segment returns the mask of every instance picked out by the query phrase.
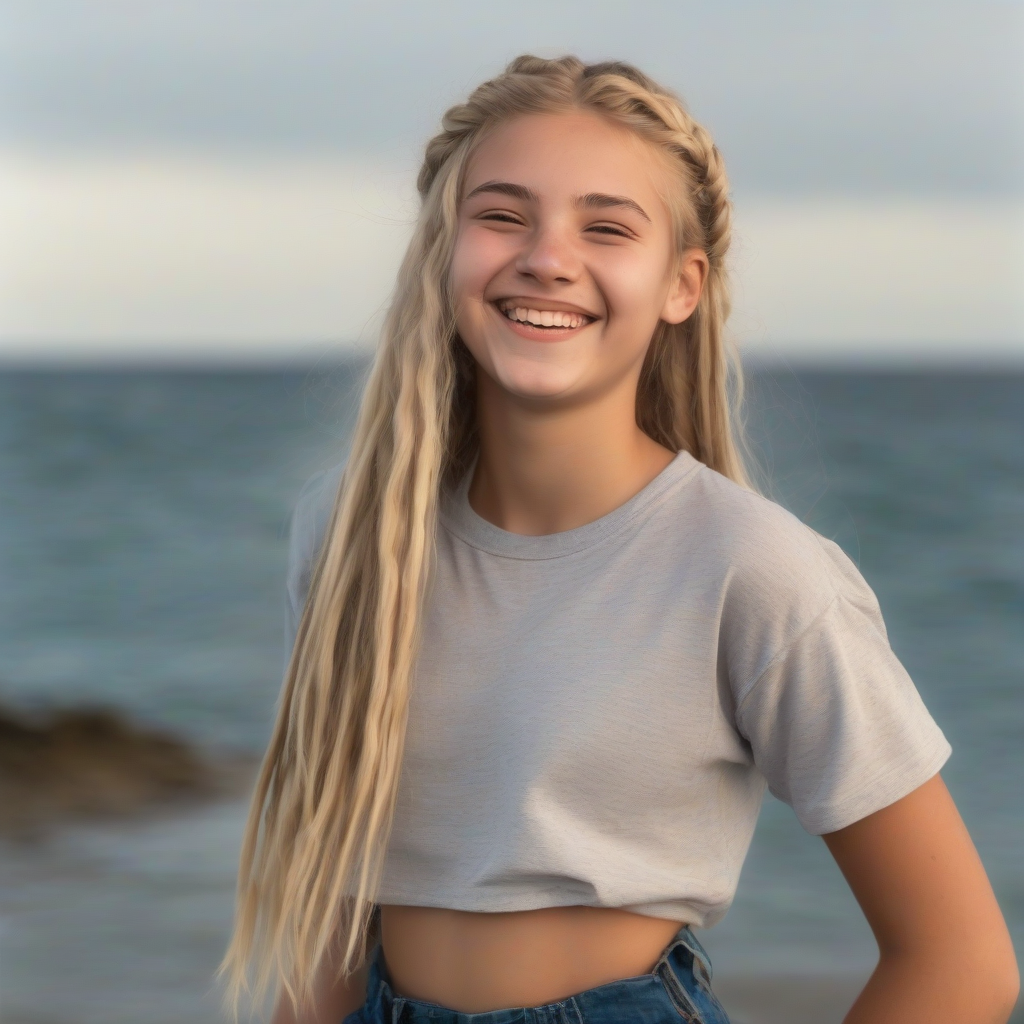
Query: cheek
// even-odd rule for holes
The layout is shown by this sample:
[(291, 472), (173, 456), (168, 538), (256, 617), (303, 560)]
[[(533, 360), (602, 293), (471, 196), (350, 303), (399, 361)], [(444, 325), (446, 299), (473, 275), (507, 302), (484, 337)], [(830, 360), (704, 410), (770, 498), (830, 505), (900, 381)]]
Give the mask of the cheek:
[(480, 301), (488, 285), (495, 275), (508, 261), (507, 246), (502, 246), (500, 238), (491, 233), (475, 231), (470, 227), (459, 235), (453, 255), (451, 271), (452, 288), (458, 307), (462, 308), (467, 301)]
[(479, 235), (471, 230), (460, 235), (456, 243), (450, 270), (451, 291), (454, 302), (456, 327), (466, 347), (477, 362), (489, 367), (490, 361), (487, 346), (485, 342), (483, 296), (493, 274), (491, 267), (493, 254)]
[(628, 258), (618, 260), (594, 274), (609, 306), (610, 320), (618, 330), (634, 327), (640, 331), (647, 331), (660, 317), (667, 294), (667, 271), (663, 262), (649, 259)]

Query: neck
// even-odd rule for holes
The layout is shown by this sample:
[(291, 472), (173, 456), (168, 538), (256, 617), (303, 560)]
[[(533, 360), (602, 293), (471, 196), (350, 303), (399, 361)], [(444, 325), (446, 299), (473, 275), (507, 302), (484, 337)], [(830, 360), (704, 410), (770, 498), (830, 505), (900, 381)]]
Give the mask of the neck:
[(564, 407), (520, 400), (508, 394), (483, 373), (478, 372), (478, 412), (480, 455), (469, 493), (470, 506), (483, 518), (509, 532), (534, 536), (566, 531), (593, 521), (621, 506), (655, 478), (673, 460), (674, 453), (662, 447), (641, 431), (635, 421), (636, 381), (587, 402)]

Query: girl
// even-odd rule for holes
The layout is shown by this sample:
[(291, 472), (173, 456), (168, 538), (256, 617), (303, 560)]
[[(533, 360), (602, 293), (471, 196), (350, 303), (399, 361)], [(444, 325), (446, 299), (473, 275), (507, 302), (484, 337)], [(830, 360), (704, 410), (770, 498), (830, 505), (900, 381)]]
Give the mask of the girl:
[(690, 929), (715, 923), (730, 904), (766, 786), (791, 804), (808, 831), (823, 835), (874, 929), (882, 956), (847, 1022), (1005, 1021), (1016, 996), (1015, 957), (987, 878), (938, 773), (950, 750), (889, 646), (874, 594), (838, 548), (750, 489), (736, 444), (731, 405), (740, 390), (724, 346), (730, 213), (727, 180), (719, 152), (675, 97), (629, 65), (522, 57), (447, 113), (418, 176), (423, 211), (402, 267), (345, 470), (309, 484), (295, 512), (289, 587), (296, 637), (275, 730), (256, 791), (241, 860), (237, 928), (225, 962), (238, 994), (252, 966), (260, 984), (281, 983), (275, 1022), (397, 1021), (498, 1024), (510, 1021), (727, 1021), (710, 987), (710, 964)]

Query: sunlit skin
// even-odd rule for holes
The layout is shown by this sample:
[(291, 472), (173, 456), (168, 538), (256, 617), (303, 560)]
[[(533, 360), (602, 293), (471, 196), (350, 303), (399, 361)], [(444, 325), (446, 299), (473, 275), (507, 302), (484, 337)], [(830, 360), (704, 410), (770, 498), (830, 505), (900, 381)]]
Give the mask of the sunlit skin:
[[(640, 431), (635, 422), (636, 387), (643, 359), (658, 320), (681, 322), (693, 313), (706, 277), (707, 259), (698, 249), (675, 254), (669, 214), (661, 196), (668, 172), (657, 152), (592, 113), (520, 116), (482, 142), (466, 172), (452, 273), (459, 334), (477, 363), (480, 455), (469, 497), (478, 514), (511, 533), (538, 535), (574, 528), (612, 511), (650, 482), (674, 456)], [(1003, 1023), (1017, 995), (1016, 965), (1007, 932), (981, 862), (941, 778), (937, 776), (905, 798), (825, 839), (876, 935), (880, 952), (879, 966), (847, 1017), (847, 1024)], [(383, 951), (397, 992), (467, 1012), (550, 1003), (603, 983), (648, 972), (682, 922), (644, 917), (617, 909), (569, 907), (501, 914), (470, 913), (430, 907), (382, 906)], [(335, 1024), (363, 1002), (365, 971), (338, 982), (327, 969), (318, 986), (316, 1004), (298, 1017), (300, 1024)], [(516, 307), (586, 315), (584, 325), (546, 330), (511, 322), (500, 310), (507, 299)], [(285, 999), (274, 1017), (275, 1024), (292, 1024), (295, 1020)]]
[[(532, 535), (558, 532), (590, 522), (622, 504), (661, 471), (674, 455), (651, 440), (635, 423), (635, 395), (641, 367), (659, 319), (678, 324), (691, 315), (699, 299), (708, 266), (704, 252), (694, 247), (677, 256), (669, 212), (661, 195), (671, 186), (670, 171), (658, 152), (632, 134), (592, 113), (520, 116), (481, 144), (467, 170), (452, 272), (459, 334), (477, 362), (481, 451), (469, 498), (476, 511), (507, 531)], [(523, 309), (558, 310), (586, 316), (587, 323), (575, 328), (535, 328), (509, 320), (499, 308), (508, 301)]]
[[(673, 238), (668, 212), (658, 192), (667, 186), (668, 170), (650, 148), (635, 136), (591, 113), (521, 116), (480, 145), (467, 171), (451, 274), (459, 332), (486, 377), (509, 397), (517, 397), (532, 411), (589, 405), (638, 371), (659, 318), (679, 323), (693, 311), (704, 275), (673, 274)], [(578, 328), (533, 328), (502, 316), (497, 304), (512, 298), (520, 306), (586, 313), (593, 322)], [(702, 268), (707, 262), (698, 251), (694, 254)], [(592, 159), (595, 149), (603, 153), (600, 162)]]

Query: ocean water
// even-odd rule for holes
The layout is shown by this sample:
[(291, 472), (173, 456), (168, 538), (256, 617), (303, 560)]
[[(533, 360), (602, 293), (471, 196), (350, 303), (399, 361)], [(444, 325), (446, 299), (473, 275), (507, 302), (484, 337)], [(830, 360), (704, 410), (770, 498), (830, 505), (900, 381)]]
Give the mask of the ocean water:
[[(288, 513), (300, 485), (313, 471), (338, 461), (348, 438), (363, 367), (357, 365), (308, 373), (0, 372), (0, 700), (27, 708), (101, 703), (185, 735), (203, 747), (259, 752), (266, 741), (283, 662), (283, 582)], [(879, 595), (892, 643), (954, 747), (946, 777), (989, 871), (1020, 950), (1024, 948), (1024, 382), (1024, 374), (918, 373), (809, 373), (761, 369), (751, 379), (748, 432), (767, 487), (775, 498), (846, 549)], [(230, 921), (234, 863), (245, 808), (230, 802), (125, 825), (67, 827), (37, 846), (0, 846), (0, 1019), (10, 1022), (141, 1024), (218, 1019), (212, 972), (222, 952)], [(788, 807), (767, 801), (734, 905), (723, 924), (701, 935), (722, 975), (866, 975), (875, 959), (870, 933), (821, 841), (803, 833)]]

